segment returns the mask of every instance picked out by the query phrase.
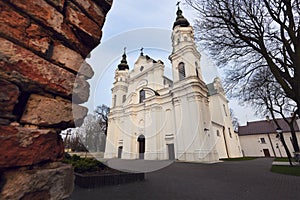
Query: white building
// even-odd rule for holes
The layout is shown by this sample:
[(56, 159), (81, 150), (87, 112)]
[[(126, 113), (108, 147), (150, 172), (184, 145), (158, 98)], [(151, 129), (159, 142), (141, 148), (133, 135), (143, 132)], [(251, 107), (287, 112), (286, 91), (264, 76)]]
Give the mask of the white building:
[(226, 98), (219, 78), (215, 78), (214, 82), (207, 86), (203, 80), (200, 65), (200, 54), (197, 50), (194, 40), (194, 32), (188, 21), (182, 16), (182, 12), (178, 6), (177, 16), (171, 37), (173, 50), (169, 58), (172, 64), (172, 80), (164, 76), (164, 64), (161, 60), (156, 61), (141, 52), (133, 68), (129, 71), (125, 51), (122, 60), (115, 72), (115, 81), (112, 90), (112, 106), (110, 111), (105, 154), (105, 158), (139, 159), (159, 160), (176, 159), (184, 161), (193, 161), (197, 162), (218, 160), (219, 158), (236, 157), (242, 156), (238, 136), (234, 133), (229, 113), (228, 102)]
[[(247, 122), (247, 126), (239, 126), (239, 136), (242, 149), (244, 156), (249, 157), (288, 157), (282, 143), (277, 135), (276, 131), (277, 127), (273, 120), (264, 120), (260, 121)], [(284, 138), (288, 148), (292, 156), (293, 156), (294, 149), (292, 143), (290, 128), (287, 124), (282, 118), (277, 120), (282, 129)], [(296, 122), (294, 125), (296, 132), (297, 140), (300, 141), (300, 134), (299, 127)]]

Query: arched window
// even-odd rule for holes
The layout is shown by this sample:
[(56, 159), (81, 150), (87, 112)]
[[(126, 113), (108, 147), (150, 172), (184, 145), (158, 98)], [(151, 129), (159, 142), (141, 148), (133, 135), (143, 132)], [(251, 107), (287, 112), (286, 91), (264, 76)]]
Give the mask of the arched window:
[(142, 103), (145, 99), (145, 91), (144, 90), (140, 90), (139, 94), (140, 92), (140, 96), (139, 103)]
[(126, 100), (126, 95), (123, 95), (122, 100), (123, 104)]
[(178, 68), (179, 76), (179, 80), (183, 80), (186, 76), (185, 71), (185, 64), (182, 62), (180, 62)]

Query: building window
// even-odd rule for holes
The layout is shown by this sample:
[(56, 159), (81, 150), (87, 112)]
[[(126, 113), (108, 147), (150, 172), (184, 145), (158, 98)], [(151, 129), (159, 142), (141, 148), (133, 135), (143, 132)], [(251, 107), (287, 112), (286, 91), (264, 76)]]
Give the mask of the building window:
[(265, 138), (260, 138), (260, 142), (263, 144), (265, 144), (266, 143)]
[(232, 134), (230, 128), (228, 128), (228, 132), (231, 139), (232, 138)]
[(199, 77), (198, 64), (196, 60), (195, 62), (196, 74), (196, 75), (199, 79)]
[(140, 92), (140, 96), (139, 103), (142, 103), (145, 99), (145, 91), (144, 90), (140, 90), (139, 94)]
[(123, 95), (122, 102), (124, 103), (126, 100), (126, 95)]
[(220, 133), (218, 129), (217, 132), (217, 136), (220, 137)]
[(179, 76), (179, 80), (183, 80), (186, 76), (185, 71), (185, 64), (182, 62), (180, 62), (178, 68)]
[(223, 109), (224, 109), (225, 116), (228, 116), (227, 113), (226, 107), (224, 103), (223, 105)]
[(116, 107), (116, 103), (117, 97), (118, 96), (114, 95), (113, 103), (113, 107)]

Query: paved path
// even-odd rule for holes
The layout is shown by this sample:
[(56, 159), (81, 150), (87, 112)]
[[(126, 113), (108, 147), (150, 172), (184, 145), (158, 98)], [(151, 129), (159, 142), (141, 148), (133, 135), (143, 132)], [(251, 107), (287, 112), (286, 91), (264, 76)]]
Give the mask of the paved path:
[(75, 200), (87, 199), (89, 200), (98, 199), (103, 200), (128, 199), (132, 200), (136, 199), (143, 200), (156, 200), (160, 199), (165, 200), (187, 200), (191, 199), (200, 200), (211, 199), (216, 200), (220, 199), (241, 200), (278, 200), (295, 200), (300, 199), (300, 177), (277, 174), (270, 172), (273, 159), (268, 159), (262, 158), (249, 161), (228, 161), (220, 163), (210, 164), (182, 163), (175, 163), (161, 170), (155, 172), (147, 173), (145, 181), (115, 186), (107, 186), (95, 189), (84, 189), (76, 187), (70, 199)]
[(173, 161), (165, 160), (160, 160), (162, 161), (156, 160), (144, 160), (138, 159), (134, 160), (116, 159), (109, 159), (105, 161), (102, 162), (105, 164), (110, 167), (121, 171), (138, 173), (141, 172), (145, 173), (146, 172), (151, 172), (159, 170), (166, 167), (171, 164), (173, 163)]

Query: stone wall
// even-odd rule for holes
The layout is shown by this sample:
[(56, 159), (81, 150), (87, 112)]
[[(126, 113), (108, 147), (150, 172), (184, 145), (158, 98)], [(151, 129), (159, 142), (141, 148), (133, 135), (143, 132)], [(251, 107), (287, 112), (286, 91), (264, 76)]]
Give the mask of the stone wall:
[(1, 199), (63, 199), (69, 196), (73, 189), (73, 175), (72, 168), (59, 162), (63, 157), (63, 143), (60, 134), (61, 130), (72, 126), (76, 123), (80, 124), (87, 113), (87, 109), (79, 105), (87, 100), (89, 95), (89, 85), (86, 80), (94, 76), (91, 68), (84, 60), (87, 56), (100, 42), (102, 33), (101, 29), (105, 20), (105, 17), (111, 6), (113, 0), (1, 0), (0, 5), (0, 120), (0, 179)]

